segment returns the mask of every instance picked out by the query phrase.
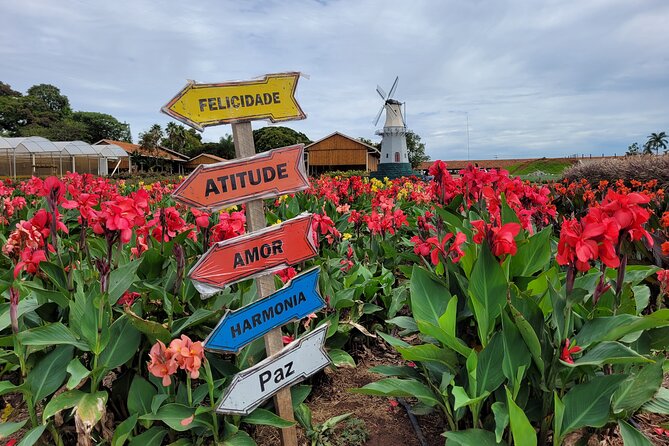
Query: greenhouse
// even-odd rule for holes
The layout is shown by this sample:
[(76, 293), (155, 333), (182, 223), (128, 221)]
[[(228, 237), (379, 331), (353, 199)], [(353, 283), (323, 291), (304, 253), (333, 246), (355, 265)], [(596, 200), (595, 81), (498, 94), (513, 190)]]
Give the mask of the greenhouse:
[(61, 176), (69, 172), (87, 173), (101, 175), (107, 175), (111, 164), (113, 173), (119, 165), (122, 158), (129, 157), (127, 153), (118, 146), (110, 145), (91, 145), (82, 141), (53, 142), (41, 137), (0, 138), (0, 175), (12, 177), (43, 176), (56, 175)]

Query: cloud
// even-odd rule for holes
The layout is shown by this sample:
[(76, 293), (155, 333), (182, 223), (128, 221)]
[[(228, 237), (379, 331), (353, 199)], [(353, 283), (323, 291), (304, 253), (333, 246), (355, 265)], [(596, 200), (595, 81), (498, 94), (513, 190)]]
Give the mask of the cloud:
[[(135, 136), (157, 122), (164, 125), (171, 119), (157, 111), (190, 79), (206, 82), (246, 79), (273, 72), (301, 71), (311, 76), (300, 80), (297, 95), (309, 118), (286, 124), (316, 140), (334, 131), (378, 140), (372, 121), (381, 104), (375, 85), (388, 90), (396, 75), (401, 78), (395, 97), (407, 103), (408, 126), (422, 137), (432, 158), (467, 159), (467, 126), (470, 158), (501, 157), (558, 156), (576, 153), (623, 153), (631, 142), (643, 143), (650, 132), (669, 130), (669, 56), (663, 31), (669, 19), (669, 4), (663, 0), (632, 2), (621, 0), (552, 0), (539, 3), (528, 0), (511, 0), (506, 2), (460, 1), (260, 1), (151, 2), (147, 0), (95, 2), (33, 0), (29, 2), (0, 1), (0, 79), (23, 92), (33, 84), (50, 83), (62, 89), (75, 109), (105, 112), (130, 123)], [(229, 125), (206, 129), (204, 140), (215, 140), (231, 131)]]

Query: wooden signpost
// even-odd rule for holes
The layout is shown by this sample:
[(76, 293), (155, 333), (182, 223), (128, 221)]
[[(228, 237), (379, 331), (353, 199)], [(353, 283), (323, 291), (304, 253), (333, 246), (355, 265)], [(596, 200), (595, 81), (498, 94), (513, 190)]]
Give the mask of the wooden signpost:
[[(265, 230), (266, 222), (262, 199), (295, 192), (309, 187), (303, 164), (303, 146), (295, 146), (277, 149), (268, 154), (256, 155), (250, 120), (268, 119), (272, 122), (306, 118), (294, 96), (300, 73), (293, 72), (268, 75), (259, 80), (216, 84), (198, 84), (191, 82), (160, 110), (200, 131), (207, 126), (231, 123), (237, 160), (196, 169), (174, 193), (175, 200), (210, 211), (234, 204), (246, 203), (247, 227), (249, 234), (216, 244), (196, 263), (189, 275), (202, 295), (211, 294), (239, 280), (255, 276), (258, 299), (251, 305), (226, 315), (204, 343), (209, 350), (237, 351), (252, 339), (263, 335), (267, 357), (264, 361), (237, 374), (220, 402), (217, 411), (221, 413), (247, 414), (273, 395), (277, 414), (284, 419), (294, 421), (289, 386), (325, 367), (330, 361), (323, 347), (328, 325), (322, 326), (285, 347), (282, 342), (281, 325), (303, 315), (312, 307), (315, 312), (324, 305), (317, 291), (317, 269), (305, 272), (276, 293), (272, 273), (281, 268), (317, 256), (317, 251), (311, 228), (311, 215), (305, 214)], [(295, 426), (280, 430), (282, 446), (298, 446)], [(300, 309), (275, 318), (269, 314), (283, 313), (289, 303)], [(246, 337), (242, 334), (250, 323), (251, 329)], [(231, 339), (226, 339), (226, 328)]]

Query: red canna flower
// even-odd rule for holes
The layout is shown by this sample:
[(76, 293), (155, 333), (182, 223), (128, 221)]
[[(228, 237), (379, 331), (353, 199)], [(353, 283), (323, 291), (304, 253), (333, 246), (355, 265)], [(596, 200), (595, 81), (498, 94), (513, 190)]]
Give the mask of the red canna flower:
[(283, 283), (286, 283), (291, 279), (297, 275), (296, 271), (293, 267), (289, 267), (284, 269), (277, 272), (276, 275), (280, 278)]
[(570, 347), (570, 341), (568, 338), (565, 340), (565, 344), (562, 350), (560, 357), (561, 360), (570, 364), (574, 364), (574, 360), (571, 356), (572, 354), (580, 352), (581, 348), (578, 346), (574, 345)]
[(33, 250), (27, 246), (20, 254), (20, 261), (16, 265), (14, 271), (14, 278), (17, 278), (21, 271), (24, 270), (29, 274), (35, 274), (38, 272), (40, 263), (47, 260), (44, 250)]
[(141, 297), (140, 293), (135, 292), (125, 291), (121, 297), (117, 302), (117, 304), (122, 305), (131, 306), (137, 298)]
[(516, 254), (517, 248), (515, 241), (515, 238), (520, 231), (521, 227), (519, 223), (507, 223), (499, 228), (493, 228), (492, 251), (495, 256), (500, 257), (509, 254), (512, 256)]
[(291, 335), (283, 335), (282, 337), (282, 341), (284, 345), (286, 345), (294, 341), (294, 337)]
[(669, 256), (669, 241), (667, 242), (662, 243), (661, 247), (663, 255), (668, 256)]

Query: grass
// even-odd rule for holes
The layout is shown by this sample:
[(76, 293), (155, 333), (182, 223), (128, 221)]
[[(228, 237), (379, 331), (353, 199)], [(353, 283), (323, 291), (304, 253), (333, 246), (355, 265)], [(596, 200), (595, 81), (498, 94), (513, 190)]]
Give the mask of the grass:
[(561, 175), (563, 171), (574, 164), (572, 161), (561, 159), (550, 159), (542, 158), (544, 159), (539, 159), (528, 162), (523, 162), (513, 166), (508, 169), (510, 174), (515, 175), (524, 176), (528, 175), (532, 176), (536, 172), (543, 172), (543, 173), (557, 176)]

